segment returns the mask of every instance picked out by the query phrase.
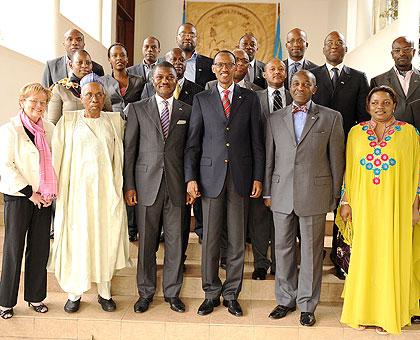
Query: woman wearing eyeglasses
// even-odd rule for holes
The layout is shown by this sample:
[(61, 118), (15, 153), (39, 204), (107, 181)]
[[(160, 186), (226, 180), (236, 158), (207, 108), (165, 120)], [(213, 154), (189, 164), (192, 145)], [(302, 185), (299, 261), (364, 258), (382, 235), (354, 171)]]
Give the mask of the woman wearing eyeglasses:
[(20, 279), (22, 259), (26, 238), (24, 299), (35, 312), (46, 313), (49, 309), (43, 302), (46, 296), (47, 280), (46, 266), (49, 254), (49, 234), (51, 219), (51, 204), (57, 193), (57, 181), (52, 165), (50, 146), (54, 125), (42, 119), (51, 96), (51, 92), (38, 83), (30, 83), (21, 89), (19, 101), (20, 112), (7, 123), (0, 127), (0, 144), (2, 148), (0, 155), (0, 190), (4, 195), (5, 236), (3, 250), (3, 260), (0, 287), (0, 316), (4, 319), (10, 319), (14, 314), (13, 307), (16, 305)]

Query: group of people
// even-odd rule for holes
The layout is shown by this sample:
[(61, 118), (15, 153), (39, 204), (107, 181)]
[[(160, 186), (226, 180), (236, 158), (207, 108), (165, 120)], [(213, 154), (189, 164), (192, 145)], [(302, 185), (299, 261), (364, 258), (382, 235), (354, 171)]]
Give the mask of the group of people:
[[(417, 129), (420, 119), (420, 73), (412, 64), (415, 44), (404, 36), (393, 40), (391, 53), (396, 65), (391, 70), (372, 79), (370, 87), (364, 73), (343, 64), (347, 48), (344, 36), (335, 30), (325, 37), (323, 51), (326, 63), (320, 67), (305, 58), (308, 41), (306, 31), (296, 28), (287, 33), (288, 60), (271, 59), (265, 64), (256, 59), (258, 40), (252, 33), (243, 34), (235, 49), (219, 51), (212, 59), (197, 53), (197, 30), (192, 23), (179, 26), (176, 36), (176, 46), (159, 59), (160, 45), (158, 38), (148, 37), (143, 41), (143, 63), (128, 67), (127, 49), (118, 42), (107, 50), (112, 73), (107, 76), (84, 48), (83, 34), (75, 29), (65, 32), (65, 56), (47, 62), (42, 82), (28, 84), (22, 89), (19, 100), (19, 113), (1, 128), (0, 138), (5, 149), (0, 158), (0, 190), (5, 195), (5, 236), (0, 291), (0, 317), (10, 319), (17, 301), (21, 263), (26, 239), (24, 300), (37, 312), (45, 314), (47, 268), (53, 272), (68, 297), (64, 310), (69, 313), (78, 311), (83, 294), (96, 282), (99, 303), (104, 311), (114, 311), (117, 307), (111, 296), (111, 281), (115, 271), (130, 265), (128, 242), (138, 240), (137, 284), (139, 297), (134, 306), (134, 312), (145, 313), (152, 304), (157, 282), (156, 252), (162, 230), (165, 242), (163, 277), (164, 298), (174, 312), (185, 312), (185, 306), (180, 297), (189, 236), (192, 205), (197, 222), (195, 230), (202, 244), (202, 286), (206, 297), (196, 312), (207, 316), (222, 302), (230, 314), (240, 317), (244, 314), (238, 300), (243, 281), (245, 242), (249, 237), (254, 257), (253, 280), (265, 280), (269, 270), (275, 277), (276, 306), (268, 317), (279, 320), (299, 307), (301, 325), (312, 326), (316, 322), (315, 311), (320, 298), (324, 252), (325, 215), (337, 208), (331, 255), (337, 277), (345, 280), (342, 322), (360, 330), (374, 326), (379, 334), (400, 333), (403, 326), (420, 322), (420, 261), (419, 186), (420, 148)], [(341, 267), (342, 248), (337, 245), (341, 238), (351, 247), (350, 268)], [(54, 235), (51, 251), (49, 237), (52, 214)], [(226, 270), (225, 282), (220, 281), (219, 266)], [(301, 250), (299, 271), (296, 254)]]

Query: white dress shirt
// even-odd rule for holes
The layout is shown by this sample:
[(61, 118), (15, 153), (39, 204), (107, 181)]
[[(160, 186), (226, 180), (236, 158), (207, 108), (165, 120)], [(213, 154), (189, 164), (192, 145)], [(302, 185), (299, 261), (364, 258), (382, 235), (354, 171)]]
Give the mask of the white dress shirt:
[(273, 109), (274, 105), (274, 92), (275, 90), (279, 90), (280, 92), (280, 96), (282, 101), (283, 109), (286, 105), (286, 100), (285, 89), (283, 85), (281, 88), (276, 89), (269, 86), (267, 88), (268, 95), (269, 109), (270, 113), (274, 111)]
[[(163, 111), (165, 107), (165, 104), (163, 103), (165, 100), (157, 94), (155, 94), (155, 96), (157, 103), (159, 114), (160, 118), (161, 116)], [(166, 99), (166, 100), (168, 103), (169, 114), (169, 118), (171, 118), (173, 103), (173, 101), (174, 99), (172, 95), (170, 98)]]
[[(230, 103), (232, 104), (233, 94), (234, 87), (235, 83), (232, 83), (227, 90), (229, 90), (230, 91), (228, 95)], [(217, 86), (221, 100), (222, 100), (223, 103), (223, 99), (224, 95), (223, 91), (225, 91), (225, 89), (221, 87), (219, 83), (218, 82)]]
[(328, 63), (326, 63), (326, 66), (329, 72), (330, 78), (332, 79), (334, 75), (334, 71), (332, 71), (333, 68), (337, 68), (338, 70), (338, 75), (340, 76), (342, 70), (344, 65), (344, 63), (341, 63), (336, 66), (334, 66)]
[(186, 61), (186, 69), (184, 75), (185, 78), (193, 82), (195, 82), (196, 70), (196, 66), (197, 54), (194, 50), (194, 52), (191, 57), (187, 60)]

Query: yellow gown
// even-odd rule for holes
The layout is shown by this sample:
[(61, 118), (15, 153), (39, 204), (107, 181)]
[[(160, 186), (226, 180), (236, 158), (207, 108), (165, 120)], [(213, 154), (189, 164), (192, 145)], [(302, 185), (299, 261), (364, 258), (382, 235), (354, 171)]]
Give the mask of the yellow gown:
[[(347, 198), (352, 209), (352, 223), (345, 224), (341, 219), (338, 209), (336, 222), (344, 237), (352, 246), (349, 270), (343, 293), (344, 301), (341, 322), (355, 328), (361, 325), (379, 326), (390, 333), (399, 334), (403, 326), (410, 324), (410, 319), (418, 305), (419, 294), (415, 287), (415, 273), (419, 278), (420, 272), (414, 273), (413, 255), (420, 252), (419, 239), (413, 244), (412, 205), (416, 196), (419, 177), (420, 148), (417, 133), (414, 127), (403, 122), (396, 121), (380, 142), (367, 122), (359, 124), (351, 129), (347, 142), (345, 183), (344, 188)], [(417, 272), (420, 266), (418, 258)]]

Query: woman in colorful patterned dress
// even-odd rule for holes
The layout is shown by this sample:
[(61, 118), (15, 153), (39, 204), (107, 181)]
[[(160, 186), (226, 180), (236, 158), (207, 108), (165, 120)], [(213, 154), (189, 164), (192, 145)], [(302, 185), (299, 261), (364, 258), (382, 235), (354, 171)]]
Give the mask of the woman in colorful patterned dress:
[(393, 115), (397, 102), (395, 92), (389, 87), (381, 86), (371, 90), (367, 98), (367, 110), (371, 116), (371, 120), (360, 124), (352, 128), (348, 136), (344, 190), (336, 221), (345, 239), (352, 247), (351, 260), (343, 294), (344, 302), (341, 321), (354, 328), (364, 329), (368, 326), (374, 326), (379, 334), (400, 333), (402, 327), (410, 324), (410, 318), (419, 310), (417, 293), (413, 293), (413, 247), (420, 247), (412, 242), (413, 226), (418, 229), (419, 213), (419, 201), (418, 194), (420, 149), (418, 136), (414, 127), (409, 124), (396, 120)]

